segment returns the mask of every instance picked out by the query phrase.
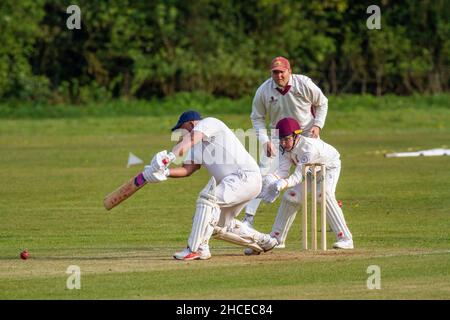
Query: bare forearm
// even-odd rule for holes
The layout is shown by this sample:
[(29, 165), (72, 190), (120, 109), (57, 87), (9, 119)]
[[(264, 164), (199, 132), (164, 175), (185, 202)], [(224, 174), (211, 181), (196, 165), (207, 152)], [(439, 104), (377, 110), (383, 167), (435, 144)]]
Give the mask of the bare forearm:
[(174, 178), (181, 178), (189, 176), (193, 173), (192, 172), (183, 167), (179, 167), (175, 168), (170, 168), (169, 171), (169, 177)]
[(171, 168), (169, 170), (169, 177), (176, 178), (181, 178), (190, 176), (192, 173), (200, 169), (202, 165), (191, 163), (192, 164), (186, 163), (184, 163), (181, 167)]

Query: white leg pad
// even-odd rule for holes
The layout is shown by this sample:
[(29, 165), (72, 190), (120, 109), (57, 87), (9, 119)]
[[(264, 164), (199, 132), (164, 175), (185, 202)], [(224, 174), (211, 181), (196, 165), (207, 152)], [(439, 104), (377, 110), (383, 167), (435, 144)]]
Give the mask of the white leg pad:
[(326, 206), (327, 220), (335, 234), (337, 238), (345, 237), (347, 240), (352, 239), (352, 235), (350, 231), (347, 226), (342, 210), (339, 206), (335, 198), (336, 197), (327, 197), (326, 202)]
[(282, 200), (271, 232), (271, 236), (277, 238), (279, 244), (282, 245), (284, 244), (289, 230), (296, 216), (298, 210), (299, 204), (287, 200), (285, 195)]
[(216, 202), (217, 200), (214, 194), (215, 192), (215, 180), (213, 176), (207, 185), (200, 193), (196, 206), (196, 211), (193, 220), (192, 229), (188, 241), (188, 245), (191, 251), (196, 252), (201, 244), (208, 244), (209, 240), (213, 233), (215, 227), (219, 221), (220, 209)]

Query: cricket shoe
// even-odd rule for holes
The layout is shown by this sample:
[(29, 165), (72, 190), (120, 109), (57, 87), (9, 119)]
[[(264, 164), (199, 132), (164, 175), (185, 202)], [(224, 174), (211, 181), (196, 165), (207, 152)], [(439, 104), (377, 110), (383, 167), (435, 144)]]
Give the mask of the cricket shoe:
[[(258, 244), (264, 251), (265, 252), (272, 250), (272, 249), (277, 247), (278, 243), (277, 239), (268, 235), (264, 235), (260, 241), (259, 240)], [(257, 251), (251, 248), (248, 248), (244, 249), (244, 254), (248, 256), (253, 255), (259, 255), (262, 253), (259, 251)]]
[(281, 244), (277, 244), (275, 247), (275, 249), (284, 249), (285, 247), (285, 243), (279, 243)]
[(264, 234), (258, 242), (258, 244), (264, 251), (265, 252), (272, 250), (274, 247), (278, 245), (278, 240), (274, 237), (271, 236), (267, 234)]
[(333, 244), (333, 248), (340, 249), (354, 249), (353, 240), (351, 239), (341, 239), (339, 240)]
[(178, 260), (183, 260), (187, 261), (196, 260), (206, 260), (211, 258), (211, 255), (208, 248), (207, 252), (206, 250), (200, 250), (199, 248), (198, 252), (192, 252), (188, 247), (183, 250), (184, 251), (176, 252), (173, 256), (174, 258)]
[(275, 249), (284, 249), (285, 247), (285, 242), (280, 242), (279, 237), (280, 239), (280, 233), (278, 232), (272, 232), (271, 231), (270, 236), (277, 239), (278, 241), (277, 246), (276, 244)]

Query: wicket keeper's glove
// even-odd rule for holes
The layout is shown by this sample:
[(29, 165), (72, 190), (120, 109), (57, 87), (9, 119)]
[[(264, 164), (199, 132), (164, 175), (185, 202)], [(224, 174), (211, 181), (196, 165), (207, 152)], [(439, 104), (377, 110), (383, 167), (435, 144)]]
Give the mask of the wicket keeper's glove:
[(271, 203), (275, 201), (279, 194), (275, 192), (270, 188), (271, 184), (278, 180), (279, 177), (274, 174), (267, 174), (269, 175), (264, 175), (262, 181), (262, 189), (260, 193), (257, 197), (257, 198), (261, 198), (262, 200), (266, 202)]
[(280, 179), (271, 184), (270, 188), (278, 192), (280, 192), (288, 186), (288, 183), (286, 179)]

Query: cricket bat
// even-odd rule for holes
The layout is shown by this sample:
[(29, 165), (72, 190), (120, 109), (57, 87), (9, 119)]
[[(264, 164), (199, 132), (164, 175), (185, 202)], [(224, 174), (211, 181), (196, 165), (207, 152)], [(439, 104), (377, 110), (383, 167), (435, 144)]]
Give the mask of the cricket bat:
[[(144, 186), (147, 182), (144, 177), (142, 171), (133, 178), (108, 195), (104, 199), (104, 207), (108, 210), (113, 208), (122, 202), (127, 199)], [(175, 155), (172, 153), (167, 154), (161, 154), (161, 156), (156, 159), (159, 165), (168, 166), (169, 162), (175, 159)]]
[(104, 207), (108, 210), (113, 208), (131, 196), (137, 191), (144, 186), (148, 182), (144, 178), (142, 172), (141, 172), (129, 181), (125, 183), (117, 189), (111, 193), (107, 195), (104, 199)]

